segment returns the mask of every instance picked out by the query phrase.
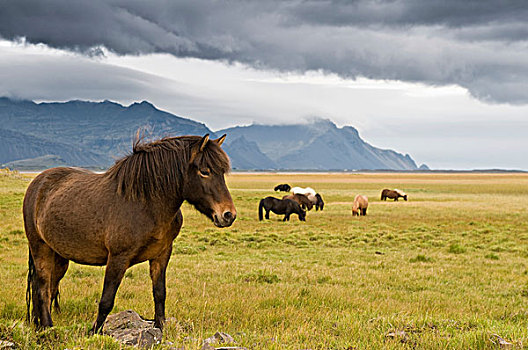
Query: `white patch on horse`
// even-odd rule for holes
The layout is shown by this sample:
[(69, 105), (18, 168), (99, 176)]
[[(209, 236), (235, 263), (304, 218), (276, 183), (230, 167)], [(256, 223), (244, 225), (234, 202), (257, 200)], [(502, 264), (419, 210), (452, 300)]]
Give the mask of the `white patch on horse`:
[(405, 196), (406, 194), (406, 193), (398, 189), (394, 189), (395, 193), (396, 192), (401, 196)]
[(316, 194), (315, 190), (309, 187), (305, 188), (297, 187), (293, 187), (291, 191), (294, 194), (303, 194), (308, 196), (309, 195), (315, 196)]

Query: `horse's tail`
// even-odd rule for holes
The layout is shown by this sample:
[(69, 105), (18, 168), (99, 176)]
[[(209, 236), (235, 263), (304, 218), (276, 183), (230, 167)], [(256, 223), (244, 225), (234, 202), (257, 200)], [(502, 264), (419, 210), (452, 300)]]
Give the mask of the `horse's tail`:
[(31, 301), (32, 297), (37, 297), (32, 295), (32, 285), (35, 281), (34, 280), (36, 271), (34, 262), (30, 248), (29, 250), (28, 267), (27, 285), (26, 294), (26, 305), (27, 307), (26, 320), (28, 323), (32, 321), (33, 321), (33, 317), (31, 315)]
[(263, 219), (263, 211), (264, 203), (264, 199), (261, 199), (260, 203), (259, 201), (259, 221), (262, 221)]

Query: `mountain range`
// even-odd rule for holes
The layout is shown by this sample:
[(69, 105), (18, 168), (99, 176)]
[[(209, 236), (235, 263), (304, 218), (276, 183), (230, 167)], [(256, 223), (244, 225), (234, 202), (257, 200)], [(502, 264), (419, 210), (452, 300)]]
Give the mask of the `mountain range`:
[[(230, 128), (216, 131), (220, 134), (228, 134), (230, 138), (226, 147), (230, 149), (237, 147), (241, 144), (247, 144), (251, 140), (251, 149), (260, 150), (258, 168), (310, 170), (347, 170), (369, 169), (416, 170), (417, 166), (413, 159), (407, 154), (403, 155), (392, 150), (380, 149), (372, 146), (361, 139), (357, 130), (350, 126), (339, 128), (329, 120), (317, 119), (311, 123), (292, 125), (254, 125)], [(254, 167), (255, 158), (248, 159), (241, 157), (233, 160), (233, 167), (248, 168)]]
[(410, 156), (374, 147), (362, 140), (357, 130), (349, 125), (339, 129), (331, 120), (319, 119), (307, 124), (287, 125), (261, 125), (239, 126), (213, 132), (205, 124), (159, 110), (149, 102), (134, 103), (128, 106), (109, 101), (98, 102), (78, 101), (40, 103), (24, 100), (14, 100), (3, 97), (0, 101), (0, 164), (11, 168), (26, 169), (39, 169), (62, 165), (105, 169), (121, 157), (129, 153), (137, 131), (142, 130), (151, 138), (184, 135), (203, 135), (208, 133), (213, 137), (228, 134), (224, 148), (230, 157), (234, 170), (320, 170), (371, 169), (414, 170), (418, 168)]

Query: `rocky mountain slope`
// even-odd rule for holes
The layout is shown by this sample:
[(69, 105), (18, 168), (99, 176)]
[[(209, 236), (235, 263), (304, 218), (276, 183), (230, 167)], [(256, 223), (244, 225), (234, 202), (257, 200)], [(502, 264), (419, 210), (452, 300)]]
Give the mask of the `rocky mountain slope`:
[[(246, 142), (254, 142), (262, 152), (266, 156), (275, 163), (278, 169), (321, 170), (385, 169), (398, 170), (417, 170), (417, 165), (408, 154), (404, 155), (394, 151), (376, 148), (362, 140), (357, 130), (349, 125), (339, 129), (332, 121), (320, 119), (308, 124), (286, 125), (255, 125), (230, 128), (217, 131), (218, 134), (228, 133), (229, 137), (228, 146), (232, 147), (242, 136)], [(266, 164), (270, 163), (266, 159)]]
[(153, 138), (166, 136), (215, 134), (203, 124), (159, 110), (147, 102), (135, 103), (127, 107), (108, 101), (101, 102), (71, 101), (63, 103), (36, 103), (29, 101), (15, 101), (5, 98), (0, 98), (0, 164), (49, 155), (56, 156), (68, 165), (106, 168), (116, 160), (131, 151), (133, 140), (138, 130), (143, 130), (148, 136)]
[(231, 158), (233, 168), (241, 170), (329, 170), (376, 169), (409, 170), (418, 169), (410, 156), (374, 147), (362, 140), (355, 128), (348, 126), (339, 128), (329, 120), (317, 120), (311, 124), (288, 125), (255, 125), (231, 128), (213, 132), (205, 124), (161, 111), (146, 101), (125, 106), (110, 101), (98, 102), (72, 101), (61, 103), (35, 103), (31, 101), (17, 101), (0, 97), (0, 165), (23, 169), (35, 169), (63, 165), (79, 166), (103, 169), (113, 164), (115, 160), (129, 153), (136, 132), (141, 129), (151, 138), (184, 135), (203, 135), (208, 133), (214, 138), (227, 132), (228, 136), (224, 148)]

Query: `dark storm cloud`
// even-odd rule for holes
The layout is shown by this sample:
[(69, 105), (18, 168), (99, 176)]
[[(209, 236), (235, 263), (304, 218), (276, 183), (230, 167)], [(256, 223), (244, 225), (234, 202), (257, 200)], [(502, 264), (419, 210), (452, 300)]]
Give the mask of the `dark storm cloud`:
[(488, 24), (495, 21), (507, 23), (513, 21), (525, 22), (528, 7), (524, 1), (468, 0), (421, 0), (357, 1), (336, 1), (304, 1), (300, 6), (296, 6), (291, 13), (292, 17), (300, 18), (300, 22), (310, 22), (314, 24), (341, 25), (383, 25), (390, 26), (439, 25), (451, 27), (458, 27)]
[(94, 47), (103, 46), (119, 54), (135, 54), (165, 52), (178, 56), (240, 62), (260, 68), (299, 72), (317, 70), (336, 73), (344, 77), (364, 76), (375, 79), (393, 79), (437, 85), (456, 84), (467, 87), (473, 96), (491, 102), (528, 103), (528, 58), (527, 33), (528, 3), (524, 1), (462, 1), (458, 0), (436, 1), (419, 0), (359, 1), (172, 1), (165, 0), (135, 1), (70, 0), (31, 1), (3, 1), (0, 5), (0, 36), (12, 40), (23, 36), (28, 41), (87, 53), (94, 52)]
[(70, 99), (84, 99), (101, 100), (107, 98), (118, 100), (134, 98), (139, 99), (151, 92), (157, 90), (162, 91), (170, 82), (160, 77), (147, 74), (130, 69), (103, 64), (74, 56), (51, 56), (33, 53), (22, 57), (17, 52), (3, 52), (0, 58), (0, 96), (36, 100), (63, 100), (65, 95)]

